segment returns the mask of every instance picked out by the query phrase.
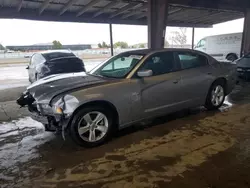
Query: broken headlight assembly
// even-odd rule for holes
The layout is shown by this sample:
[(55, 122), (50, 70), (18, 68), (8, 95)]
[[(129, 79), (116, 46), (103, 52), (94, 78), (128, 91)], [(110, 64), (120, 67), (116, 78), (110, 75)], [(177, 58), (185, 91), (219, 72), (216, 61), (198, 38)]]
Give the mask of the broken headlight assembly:
[(67, 95), (60, 97), (56, 97), (56, 98), (52, 100), (52, 109), (55, 114), (63, 114), (67, 116), (71, 115), (77, 107), (79, 103), (78, 99), (75, 97), (71, 95)]

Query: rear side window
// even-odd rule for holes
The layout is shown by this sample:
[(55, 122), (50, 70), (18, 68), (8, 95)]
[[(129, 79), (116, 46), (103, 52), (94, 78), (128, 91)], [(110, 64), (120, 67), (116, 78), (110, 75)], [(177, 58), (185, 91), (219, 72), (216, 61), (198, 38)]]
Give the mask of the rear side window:
[(186, 69), (198, 67), (205, 66), (209, 63), (206, 62), (208, 61), (206, 57), (202, 55), (194, 53), (188, 52), (178, 52), (177, 55), (179, 59), (181, 65), (181, 69)]
[(49, 65), (50, 69), (51, 67), (51, 72), (54, 74), (63, 73), (80, 72), (85, 71), (84, 65), (81, 59), (77, 58), (61, 58), (63, 59), (58, 59), (50, 62)]
[(31, 59), (31, 65), (35, 66), (39, 64), (44, 63), (46, 61), (44, 57), (40, 54), (34, 54)]

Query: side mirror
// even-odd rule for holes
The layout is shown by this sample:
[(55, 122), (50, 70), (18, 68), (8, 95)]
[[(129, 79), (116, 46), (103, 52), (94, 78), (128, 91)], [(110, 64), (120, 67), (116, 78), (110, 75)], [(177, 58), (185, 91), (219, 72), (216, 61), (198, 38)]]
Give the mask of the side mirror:
[(142, 70), (137, 72), (137, 76), (142, 77), (149, 77), (153, 75), (153, 71), (151, 70)]
[(30, 68), (29, 65), (25, 68), (28, 69)]

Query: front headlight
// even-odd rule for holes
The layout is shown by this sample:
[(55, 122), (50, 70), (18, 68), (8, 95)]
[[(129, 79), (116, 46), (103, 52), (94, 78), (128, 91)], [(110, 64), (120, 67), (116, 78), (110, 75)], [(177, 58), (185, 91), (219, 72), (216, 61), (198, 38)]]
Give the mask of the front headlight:
[(69, 114), (73, 113), (73, 112), (76, 108), (78, 106), (79, 102), (77, 98), (71, 95), (66, 95), (60, 98), (55, 100), (56, 101), (52, 103), (53, 112), (56, 114)]

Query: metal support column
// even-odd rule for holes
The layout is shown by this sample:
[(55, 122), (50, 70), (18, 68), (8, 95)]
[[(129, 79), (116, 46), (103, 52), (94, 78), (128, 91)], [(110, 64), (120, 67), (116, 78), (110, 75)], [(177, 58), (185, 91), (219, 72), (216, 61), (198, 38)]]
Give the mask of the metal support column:
[(112, 24), (109, 24), (110, 36), (110, 44), (111, 52), (111, 56), (115, 55), (114, 54), (113, 47), (113, 37), (112, 28)]
[(195, 28), (193, 26), (192, 31), (192, 49), (194, 49), (194, 38), (195, 32)]
[(247, 9), (245, 13), (244, 26), (242, 39), (241, 52), (241, 56), (245, 54), (250, 53), (250, 9)]
[(164, 48), (165, 36), (167, 22), (168, 8), (168, 0), (148, 0), (148, 48), (149, 48), (155, 49)]

